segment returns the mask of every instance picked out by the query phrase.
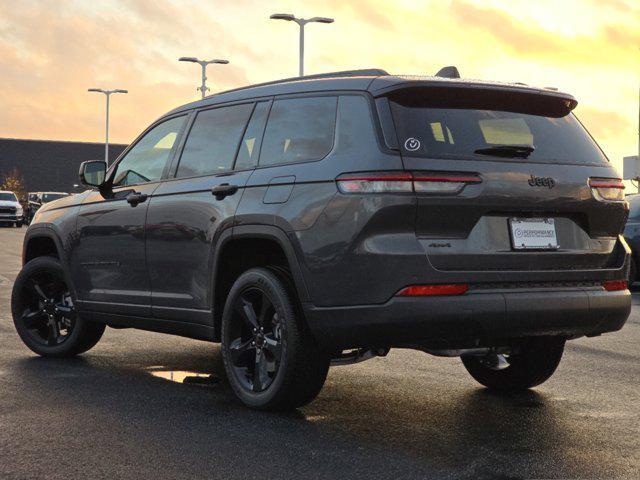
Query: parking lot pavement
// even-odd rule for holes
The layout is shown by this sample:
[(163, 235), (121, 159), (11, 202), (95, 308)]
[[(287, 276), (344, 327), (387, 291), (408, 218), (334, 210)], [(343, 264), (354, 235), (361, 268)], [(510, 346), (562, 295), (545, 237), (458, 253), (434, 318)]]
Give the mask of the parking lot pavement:
[(414, 351), (394, 350), (387, 357), (331, 370), (326, 386), (315, 402), (293, 414), (271, 414), (249, 411), (236, 403), (225, 381), (218, 346), (172, 336), (128, 330), (108, 330), (97, 347), (76, 360), (39, 359), (21, 344), (11, 322), (9, 303), (12, 283), (19, 270), (23, 229), (0, 228), (0, 479), (154, 478), (161, 479), (220, 478), (359, 478), (526, 478), (640, 478), (640, 307), (635, 306), (632, 317), (621, 332), (592, 339), (580, 339), (569, 344), (558, 372), (550, 381), (528, 393), (505, 397), (487, 393), (468, 376), (457, 359), (439, 359)]

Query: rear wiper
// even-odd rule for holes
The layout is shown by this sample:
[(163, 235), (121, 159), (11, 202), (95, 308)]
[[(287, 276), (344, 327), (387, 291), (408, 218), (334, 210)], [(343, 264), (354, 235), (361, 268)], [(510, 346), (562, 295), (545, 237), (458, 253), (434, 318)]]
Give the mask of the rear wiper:
[(490, 155), (504, 157), (508, 157), (527, 158), (535, 149), (535, 147), (527, 145), (495, 145), (490, 147), (476, 149), (474, 153), (484, 155)]

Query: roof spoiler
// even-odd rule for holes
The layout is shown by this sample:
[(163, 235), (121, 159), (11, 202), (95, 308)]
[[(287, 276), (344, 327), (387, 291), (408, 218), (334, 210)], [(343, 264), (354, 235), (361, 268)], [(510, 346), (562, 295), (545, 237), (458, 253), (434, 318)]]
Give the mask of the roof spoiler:
[(461, 78), (458, 70), (457, 67), (453, 66), (446, 66), (442, 68), (434, 75), (437, 77), (447, 78), (451, 78), (456, 79)]

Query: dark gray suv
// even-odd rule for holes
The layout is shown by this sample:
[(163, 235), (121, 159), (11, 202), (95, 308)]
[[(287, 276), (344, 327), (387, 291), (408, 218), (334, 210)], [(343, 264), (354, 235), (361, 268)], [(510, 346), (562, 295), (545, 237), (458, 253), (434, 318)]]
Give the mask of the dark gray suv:
[(245, 405), (279, 411), (305, 405), (319, 393), (331, 364), (351, 363), (386, 354), (391, 347), (410, 348), (442, 356), (460, 356), (468, 372), (484, 386), (503, 391), (529, 388), (544, 382), (557, 368), (566, 340), (620, 330), (631, 311), (628, 287), (629, 249), (620, 235), (629, 212), (620, 178), (596, 144), (571, 112), (578, 102), (568, 94), (520, 85), (461, 80), (450, 67), (435, 77), (400, 77), (378, 70), (353, 71), (285, 80), (226, 92), (174, 109), (143, 132), (108, 170), (102, 161), (85, 162), (80, 168), (80, 180), (92, 190), (45, 205), (38, 211), (24, 241), (23, 268), (14, 285), (12, 308), (16, 329), (27, 346), (42, 356), (78, 355), (96, 345), (106, 326), (139, 328), (220, 343), (229, 383)]

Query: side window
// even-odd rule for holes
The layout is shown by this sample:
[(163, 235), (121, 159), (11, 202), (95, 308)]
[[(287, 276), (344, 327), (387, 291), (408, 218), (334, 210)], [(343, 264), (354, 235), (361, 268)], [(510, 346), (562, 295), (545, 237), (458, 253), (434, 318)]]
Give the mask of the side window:
[(187, 177), (214, 174), (230, 170), (232, 168), (239, 142), (253, 108), (253, 104), (238, 105), (202, 111), (198, 113), (186, 141), (178, 166), (177, 177)]
[(167, 120), (159, 124), (149, 131), (140, 139), (117, 165), (113, 185), (120, 186), (159, 181), (185, 119), (185, 115)]
[(630, 209), (629, 218), (632, 219), (637, 220), (635, 221), (640, 220), (640, 196), (634, 196), (630, 198), (628, 198), (628, 200), (630, 205)]
[(321, 159), (331, 151), (334, 141), (335, 122), (337, 106), (337, 97), (310, 97), (275, 101), (270, 112), (260, 156), (260, 165), (270, 165), (315, 160)]
[(252, 116), (243, 138), (239, 149), (235, 167), (236, 170), (240, 170), (254, 167), (257, 163), (259, 153), (262, 134), (268, 111), (269, 102), (259, 102), (256, 105)]

